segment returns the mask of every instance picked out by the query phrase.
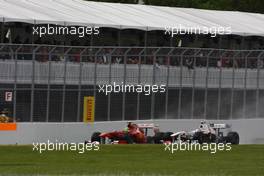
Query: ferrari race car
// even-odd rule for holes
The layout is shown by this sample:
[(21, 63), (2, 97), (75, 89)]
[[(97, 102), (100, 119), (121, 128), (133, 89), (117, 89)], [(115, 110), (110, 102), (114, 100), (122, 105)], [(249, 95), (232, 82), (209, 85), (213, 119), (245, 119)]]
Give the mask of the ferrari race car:
[[(91, 142), (98, 142), (102, 144), (134, 144), (132, 143), (141, 144), (147, 144), (145, 143), (151, 144), (156, 143), (160, 143), (163, 141), (170, 140), (172, 139), (170, 135), (173, 133), (171, 132), (163, 133), (159, 132), (159, 129), (157, 125), (151, 124), (137, 124), (130, 122), (129, 122), (124, 130), (109, 132), (104, 133), (98, 132), (94, 132), (91, 137)], [(153, 135), (152, 136), (148, 135), (149, 130), (152, 130)]]
[(182, 131), (174, 133), (171, 136), (173, 142), (175, 142), (179, 141), (192, 143), (193, 142), (197, 142), (201, 144), (204, 143), (224, 143), (239, 144), (239, 134), (236, 132), (231, 130), (231, 125), (229, 124), (217, 124), (213, 123), (207, 124), (206, 121), (202, 121), (199, 128), (191, 131), (190, 132)]

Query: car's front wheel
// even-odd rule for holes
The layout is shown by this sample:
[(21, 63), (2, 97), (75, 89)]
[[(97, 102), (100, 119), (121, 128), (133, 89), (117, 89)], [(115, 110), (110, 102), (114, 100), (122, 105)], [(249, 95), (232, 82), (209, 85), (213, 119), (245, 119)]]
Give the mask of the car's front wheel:
[(199, 144), (208, 143), (212, 143), (216, 142), (216, 135), (214, 134), (208, 133), (210, 134), (205, 134), (202, 132), (196, 132), (193, 137), (193, 140), (197, 140)]

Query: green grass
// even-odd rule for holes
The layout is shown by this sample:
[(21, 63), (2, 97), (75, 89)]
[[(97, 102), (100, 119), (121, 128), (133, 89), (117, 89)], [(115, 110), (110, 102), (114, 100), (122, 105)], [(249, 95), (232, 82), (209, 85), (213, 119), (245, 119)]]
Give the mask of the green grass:
[(214, 155), (207, 151), (194, 151), (176, 152), (172, 154), (164, 150), (164, 145), (106, 145), (100, 147), (100, 151), (85, 152), (83, 155), (76, 152), (62, 151), (51, 151), (40, 154), (36, 151), (32, 151), (33, 146), (0, 146), (0, 175), (88, 175), (118, 175), (122, 176), (131, 175), (152, 175), (150, 176), (163, 175), (192, 176), (264, 176), (264, 145), (245, 145), (233, 146), (231, 151), (219, 151)]

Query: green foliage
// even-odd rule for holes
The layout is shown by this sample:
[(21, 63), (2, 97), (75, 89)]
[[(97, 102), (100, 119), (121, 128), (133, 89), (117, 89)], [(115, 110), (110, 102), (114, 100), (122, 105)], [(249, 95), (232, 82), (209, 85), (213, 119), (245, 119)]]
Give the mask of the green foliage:
[[(202, 9), (223, 10), (242, 11), (251, 12), (264, 13), (264, 1), (262, 0), (144, 0), (145, 4), (150, 5), (167, 6), (176, 7), (197, 8)], [(96, 1), (106, 2), (127, 3), (131, 3), (133, 4), (138, 2), (138, 0), (93, 0)]]
[(134, 4), (138, 2), (135, 0), (94, 0), (92, 1), (103, 2), (110, 2), (119, 3), (123, 3)]

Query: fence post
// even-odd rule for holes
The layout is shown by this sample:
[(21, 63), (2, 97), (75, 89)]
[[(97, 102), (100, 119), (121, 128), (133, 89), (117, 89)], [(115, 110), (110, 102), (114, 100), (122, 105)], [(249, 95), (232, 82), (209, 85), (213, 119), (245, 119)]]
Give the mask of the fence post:
[(96, 120), (96, 99), (97, 95), (96, 97), (97, 87), (97, 58), (99, 53), (101, 52), (102, 48), (99, 48), (94, 55), (94, 63), (95, 61), (94, 66), (94, 77), (93, 92), (94, 100), (95, 104), (95, 108), (94, 112), (95, 122)]
[(264, 51), (263, 51), (258, 55), (257, 60), (257, 83), (256, 98), (256, 118), (259, 118), (259, 85), (260, 73), (260, 69), (258, 64), (260, 59), (264, 54)]
[[(106, 54), (106, 58), (109, 63), (108, 62), (109, 66), (109, 74), (108, 83), (109, 85), (112, 84), (112, 55), (115, 50), (114, 48), (110, 53), (107, 53), (110, 55), (107, 55)], [(111, 119), (110, 120), (111, 116), (111, 95), (113, 93), (111, 93), (109, 94), (108, 95), (108, 101), (107, 116), (107, 121), (110, 121)], [(109, 58), (107, 58), (107, 56), (109, 56)]]
[[(126, 96), (125, 92), (126, 91), (122, 92), (122, 121), (126, 120), (125, 119), (125, 104)], [(127, 55), (125, 52), (124, 59), (124, 68), (123, 83), (124, 87), (126, 84), (126, 69), (127, 65), (126, 67), (127, 61)]]
[(202, 49), (197, 49), (199, 50), (195, 52), (193, 56), (194, 56), (193, 63), (193, 67), (192, 82), (192, 93), (191, 108), (191, 119), (194, 119), (194, 110), (195, 94), (196, 78), (196, 70), (197, 54), (199, 54), (201, 50)]
[(169, 86), (170, 70), (170, 59), (172, 58), (170, 58), (174, 50), (174, 48), (171, 48), (167, 55), (167, 71), (166, 84), (166, 88), (165, 103), (165, 119), (168, 119), (168, 102), (169, 90)]
[[(145, 48), (141, 48), (143, 49), (139, 52), (139, 60), (138, 67), (139, 71), (138, 76), (138, 83), (140, 86), (141, 82), (141, 71), (142, 57), (143, 57), (142, 54), (145, 53)], [(140, 108), (140, 94), (138, 91), (137, 96), (137, 120), (141, 119), (139, 118)]]
[(212, 49), (208, 54), (206, 57), (206, 78), (205, 82), (206, 80), (205, 90), (204, 105), (204, 119), (207, 119), (207, 105), (208, 89), (208, 82), (209, 66), (209, 62), (210, 56), (213, 52), (214, 50)]
[(181, 117), (181, 105), (182, 99), (181, 101), (182, 95), (182, 81), (183, 77), (182, 79), (183, 75), (183, 60), (185, 52), (189, 51), (187, 50), (189, 49), (183, 49), (185, 50), (181, 53), (180, 58), (180, 79), (179, 92), (178, 107), (178, 119), (182, 118)]
[(18, 51), (20, 50), (22, 46), (19, 46), (15, 51), (15, 62), (14, 77), (14, 91), (13, 106), (13, 122), (16, 122), (17, 121), (16, 117), (16, 113), (17, 99), (17, 62), (18, 58), (17, 54), (18, 56)]
[[(219, 72), (219, 79), (218, 84), (219, 82), (218, 89), (218, 100), (217, 104), (218, 102), (217, 107), (217, 117), (218, 121), (220, 119), (221, 107), (221, 101), (222, 97), (221, 99), (222, 93), (222, 69), (223, 65), (221, 64)], [(225, 51), (221, 54), (220, 55), (220, 62), (222, 62), (222, 59), (226, 52)], [(221, 51), (220, 49), (219, 53)]]
[[(66, 83), (67, 69), (67, 56), (66, 59), (64, 61), (64, 70), (63, 85), (62, 104), (62, 109), (61, 118), (61, 122), (64, 122), (65, 104), (66, 87)], [(64, 55), (68, 55), (69, 51), (73, 49), (72, 48), (71, 46), (64, 54)]]
[[(153, 54), (153, 74), (152, 81), (152, 85), (155, 85), (156, 83), (156, 68), (157, 70), (156, 66), (157, 67), (156, 63), (157, 59), (156, 56), (157, 58), (157, 53), (159, 52), (160, 48), (158, 48)], [(151, 95), (151, 119), (154, 119), (155, 107), (155, 93), (152, 92)]]
[(46, 122), (50, 121), (49, 120), (49, 114), (50, 98), (50, 85), (51, 69), (52, 53), (56, 48), (57, 47), (53, 47), (52, 50), (47, 54), (49, 54), (48, 65), (48, 78), (47, 93), (46, 112)]
[(81, 104), (80, 106), (81, 100), (81, 93), (82, 77), (82, 72), (83, 58), (83, 54), (87, 49), (88, 48), (84, 48), (80, 53), (80, 59), (79, 68), (79, 72), (78, 87), (78, 95), (77, 102), (78, 100), (77, 105), (77, 117), (76, 121), (79, 122), (81, 121), (80, 116), (80, 108)]
[(251, 50), (245, 57), (245, 68), (244, 83), (244, 87), (243, 102), (243, 117), (246, 118), (247, 109), (246, 111), (247, 106), (246, 101), (247, 103), (247, 79), (248, 71), (247, 73), (248, 69), (248, 59), (250, 59), (249, 57), (251, 53)]
[(2, 21), (1, 29), (2, 33), (1, 38), (1, 43), (4, 43), (4, 30), (5, 18), (3, 16)]
[[(123, 84), (125, 87), (127, 80), (126, 81), (127, 72), (127, 56), (128, 52), (132, 49), (131, 48), (127, 50), (126, 51), (124, 54), (124, 71), (123, 80)], [(122, 121), (126, 120), (125, 119), (125, 115), (126, 101), (125, 103), (126, 99), (126, 90), (121, 94), (123, 95), (122, 98)]]
[(35, 64), (36, 56), (36, 52), (39, 48), (41, 46), (37, 46), (33, 51), (32, 56), (32, 74), (31, 89), (31, 97), (30, 112), (30, 122), (33, 122), (34, 105), (34, 101), (35, 85)]

